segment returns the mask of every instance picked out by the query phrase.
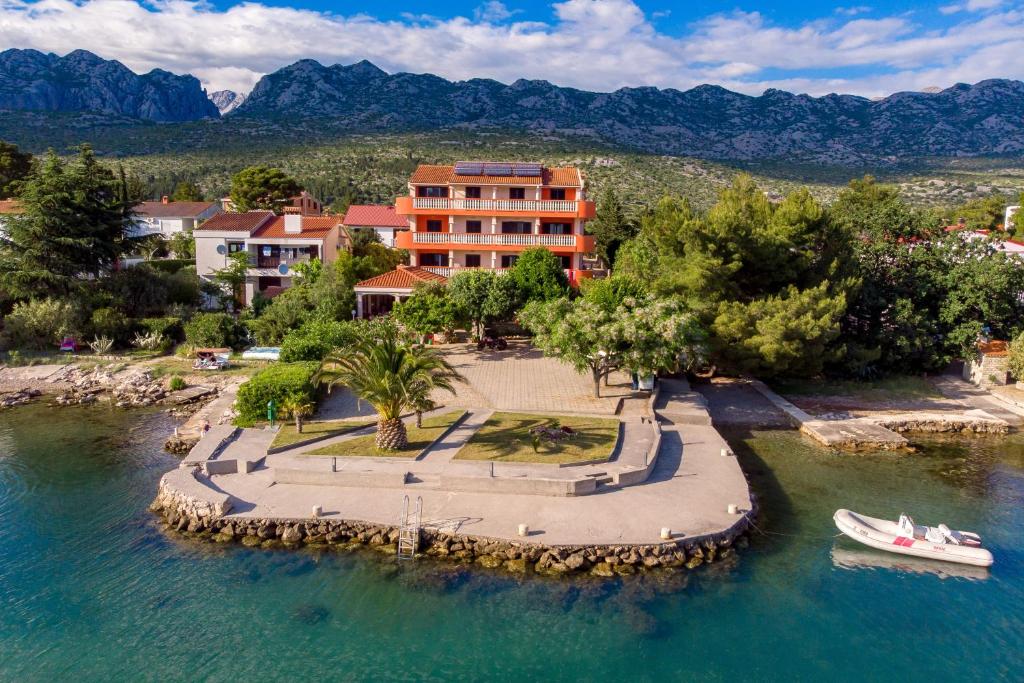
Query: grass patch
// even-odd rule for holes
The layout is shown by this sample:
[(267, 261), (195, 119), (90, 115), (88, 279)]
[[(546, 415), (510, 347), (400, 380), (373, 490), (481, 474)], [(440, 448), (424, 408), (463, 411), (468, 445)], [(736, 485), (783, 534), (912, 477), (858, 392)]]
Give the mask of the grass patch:
[(227, 376), (249, 376), (258, 371), (261, 367), (232, 365), (223, 370), (194, 370), (192, 366), (195, 359), (182, 359), (177, 357), (169, 356), (153, 363), (147, 363), (144, 367), (149, 370), (154, 378), (170, 376), (196, 375)]
[(876, 380), (862, 381), (850, 380), (776, 379), (771, 382), (772, 388), (780, 394), (798, 396), (818, 395), (823, 396), (847, 396), (864, 400), (919, 399), (941, 398), (941, 395), (927, 379), (919, 376), (894, 376)]
[(407, 448), (393, 451), (381, 451), (375, 447), (375, 434), (350, 439), (311, 451), (305, 455), (342, 456), (357, 456), (414, 458), (430, 446), (447, 431), (466, 413), (462, 409), (424, 418), (422, 428), (416, 428), (415, 423), (407, 424), (409, 443)]
[(303, 430), (301, 434), (297, 432), (294, 422), (283, 422), (270, 448), (278, 448), (296, 445), (310, 440), (335, 436), (356, 430), (375, 423), (373, 420), (363, 421), (351, 421), (333, 420), (331, 421), (307, 421), (303, 423)]
[[(460, 460), (479, 460), (503, 462), (567, 464), (610, 459), (619, 435), (619, 421), (615, 419), (561, 416), (546, 416), (516, 413), (496, 412), (478, 430), (455, 457)], [(556, 442), (542, 441), (536, 451), (533, 445), (533, 438), (529, 430), (536, 426), (559, 427), (568, 427), (575, 431), (574, 435)]]

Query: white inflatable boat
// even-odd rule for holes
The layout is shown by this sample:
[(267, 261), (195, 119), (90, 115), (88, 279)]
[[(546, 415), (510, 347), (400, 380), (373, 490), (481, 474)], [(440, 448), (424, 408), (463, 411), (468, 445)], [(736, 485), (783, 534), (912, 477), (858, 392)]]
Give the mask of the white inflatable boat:
[(943, 523), (937, 527), (917, 526), (908, 515), (901, 515), (898, 522), (873, 518), (843, 509), (835, 511), (834, 520), (837, 528), (847, 536), (865, 545), (890, 552), (929, 559), (966, 564), (983, 567), (991, 566), (993, 562), (992, 554), (981, 546), (981, 540), (978, 535), (970, 532), (951, 530)]

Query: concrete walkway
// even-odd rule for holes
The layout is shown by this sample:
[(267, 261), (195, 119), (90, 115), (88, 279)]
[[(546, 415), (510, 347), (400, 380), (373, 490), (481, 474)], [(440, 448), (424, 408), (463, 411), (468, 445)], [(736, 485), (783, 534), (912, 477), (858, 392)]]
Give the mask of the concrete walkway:
[[(590, 495), (569, 496), (451, 490), (438, 486), (442, 473), (467, 468), (489, 467), (489, 463), (454, 461), (454, 455), (491, 411), (475, 411), (419, 460), (409, 462), (383, 458), (338, 458), (302, 456), (300, 448), (266, 457), (266, 466), (249, 473), (238, 472), (211, 476), (210, 481), (217, 490), (231, 496), (232, 517), (295, 519), (310, 518), (313, 505), (322, 506), (323, 517), (395, 525), (405, 494), (423, 497), (425, 526), (489, 537), (551, 545), (602, 545), (659, 543), (661, 528), (671, 528), (674, 538), (691, 538), (720, 533), (734, 527), (753, 506), (746, 480), (734, 456), (721, 456), (727, 442), (708, 424), (665, 423), (656, 462), (647, 479), (629, 486), (604, 485)], [(531, 464), (501, 466), (502, 477), (579, 477), (582, 472), (602, 473), (615, 467), (635, 469), (643, 464), (657, 432), (645, 414), (644, 401), (636, 401), (622, 415), (623, 440), (614, 460), (608, 464), (567, 467)], [(360, 470), (373, 468), (383, 486), (348, 486), (277, 483), (274, 468), (299, 465), (334, 472), (333, 467)], [(403, 486), (386, 485), (389, 470), (410, 472)], [(667, 387), (688, 405), (696, 402), (685, 385)], [(533, 530), (528, 538), (517, 537), (517, 525), (525, 523)], [(729, 503), (738, 506), (740, 513), (728, 513)]]
[(942, 395), (948, 398), (953, 399), (970, 408), (981, 410), (996, 418), (1003, 420), (1013, 426), (1021, 426), (1024, 422), (1024, 409), (1015, 406), (998, 398), (955, 375), (945, 374), (931, 378), (931, 382)]

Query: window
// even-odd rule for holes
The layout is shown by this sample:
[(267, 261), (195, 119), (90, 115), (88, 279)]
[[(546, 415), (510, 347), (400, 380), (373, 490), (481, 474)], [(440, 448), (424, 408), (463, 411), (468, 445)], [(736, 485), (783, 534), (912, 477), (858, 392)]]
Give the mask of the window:
[(427, 232), (442, 232), (442, 220), (426, 220), (426, 226)]
[(473, 199), (481, 199), (481, 188), (478, 186), (467, 186), (465, 189), (465, 194), (466, 198)]
[(518, 255), (501, 255), (501, 268), (509, 268), (513, 266), (518, 258)]
[(448, 198), (448, 188), (443, 186), (420, 186), (416, 188), (417, 197), (425, 197)]
[(258, 277), (258, 289), (262, 291), (270, 287), (282, 287), (282, 281), (280, 277)]
[(532, 231), (532, 223), (529, 221), (503, 221), (501, 225), (501, 232), (507, 234), (530, 234)]
[(572, 223), (544, 223), (541, 227), (542, 234), (565, 235), (572, 234)]
[(466, 254), (465, 257), (465, 266), (468, 267), (479, 268), (481, 264), (481, 256), (478, 254)]
[(509, 199), (525, 199), (525, 188), (517, 187), (513, 187), (509, 189)]
[(446, 254), (436, 253), (419, 254), (419, 265), (424, 266), (448, 266), (448, 258)]
[(566, 200), (566, 192), (564, 188), (560, 188), (558, 189), (550, 189), (550, 200)]
[(560, 261), (562, 269), (571, 269), (571, 257), (569, 256), (556, 255)]
[(481, 233), (482, 224), (480, 220), (466, 220), (466, 233)]
[(231, 254), (241, 252), (247, 250), (244, 242), (227, 242), (228, 253)]

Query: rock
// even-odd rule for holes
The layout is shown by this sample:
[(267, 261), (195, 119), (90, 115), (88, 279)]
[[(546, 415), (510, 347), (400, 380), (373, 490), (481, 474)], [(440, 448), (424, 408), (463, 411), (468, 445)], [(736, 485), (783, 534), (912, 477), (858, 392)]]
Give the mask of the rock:
[(277, 539), (269, 539), (263, 541), (260, 547), (264, 549), (278, 549), (283, 547), (283, 543)]
[(523, 559), (511, 559), (504, 562), (504, 567), (508, 572), (524, 574), (528, 571), (529, 567), (528, 563)]
[(242, 544), (247, 547), (255, 547), (260, 545), (263, 541), (257, 536), (247, 535), (242, 538)]
[(397, 544), (391, 543), (387, 543), (374, 546), (373, 547), (374, 550), (383, 554), (393, 555), (397, 555)]
[(584, 569), (586, 569), (589, 564), (582, 552), (578, 552), (567, 557), (564, 562), (565, 566), (572, 571), (578, 571)]
[(213, 536), (213, 541), (219, 543), (226, 543), (233, 542), (234, 538), (233, 534), (228, 534), (221, 532)]
[(591, 574), (595, 576), (604, 577), (611, 577), (615, 576), (614, 568), (608, 562), (597, 562), (591, 569)]
[(298, 526), (287, 526), (282, 533), (281, 540), (285, 543), (297, 543), (301, 541), (303, 537), (303, 535)]
[(659, 566), (661, 563), (661, 559), (652, 555), (644, 558), (643, 561), (643, 565), (648, 568), (653, 568)]
[(503, 561), (492, 555), (484, 555), (477, 558), (476, 562), (482, 566), (489, 569), (495, 569), (502, 566)]
[(635, 574), (637, 570), (634, 566), (627, 564), (618, 564), (613, 567), (613, 571), (619, 575), (630, 575)]
[(695, 555), (688, 560), (685, 565), (687, 569), (694, 569), (700, 566), (703, 562), (703, 558)]

